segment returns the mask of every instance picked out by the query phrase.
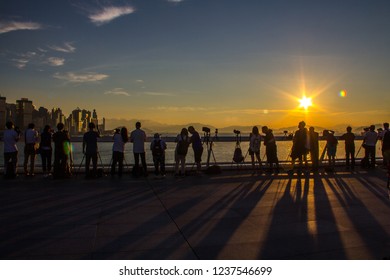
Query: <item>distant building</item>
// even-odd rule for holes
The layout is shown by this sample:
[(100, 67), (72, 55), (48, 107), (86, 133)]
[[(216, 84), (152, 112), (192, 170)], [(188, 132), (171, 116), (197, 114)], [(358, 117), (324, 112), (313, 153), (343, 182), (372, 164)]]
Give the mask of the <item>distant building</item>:
[(51, 111), (44, 107), (39, 107), (39, 110), (35, 109), (33, 102), (27, 98), (22, 98), (16, 101), (16, 104), (10, 104), (6, 103), (6, 97), (0, 96), (0, 131), (5, 130), (5, 124), (7, 121), (11, 121), (22, 130), (25, 130), (30, 123), (34, 123), (37, 130), (42, 131), (45, 125), (49, 125), (54, 129), (60, 121), (65, 125), (65, 129), (69, 131), (71, 135), (80, 135), (88, 130), (88, 124), (92, 122), (102, 131), (104, 131), (105, 125), (105, 120), (103, 117), (103, 125), (99, 125), (98, 120), (98, 116), (96, 111), (94, 108), (93, 112), (83, 109), (75, 108), (67, 119), (60, 108), (53, 108)]
[(27, 128), (28, 124), (32, 123), (33, 121), (33, 112), (34, 108), (31, 100), (28, 100), (28, 98), (20, 98), (22, 99), (16, 101), (16, 108), (17, 112), (16, 125), (20, 127), (23, 130)]
[(100, 129), (99, 128), (99, 124), (97, 114), (95, 109), (93, 109), (92, 117), (90, 121), (91, 122), (95, 124), (96, 128)]
[(77, 109), (73, 110), (71, 116), (72, 116), (71, 120), (70, 129), (70, 133), (73, 134), (78, 134), (82, 132), (83, 121), (82, 118), (82, 112), (80, 108), (75, 108)]
[(6, 97), (4, 97), (0, 96), (0, 131), (5, 130), (5, 125), (7, 120), (6, 119), (7, 114), (6, 103)]
[(62, 123), (65, 124), (65, 117), (60, 108), (53, 108), (51, 112), (51, 120), (50, 125), (51, 123), (52, 127), (56, 127), (58, 123)]

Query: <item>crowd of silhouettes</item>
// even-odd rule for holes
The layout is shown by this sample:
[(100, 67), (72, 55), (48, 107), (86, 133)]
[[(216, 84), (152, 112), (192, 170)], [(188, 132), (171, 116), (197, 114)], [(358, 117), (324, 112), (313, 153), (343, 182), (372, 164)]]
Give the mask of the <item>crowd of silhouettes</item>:
[[(4, 134), (4, 178), (13, 178), (17, 177), (18, 153), (17, 142), (22, 138), (24, 142), (24, 175), (28, 177), (34, 176), (36, 155), (40, 154), (42, 162), (43, 177), (68, 178), (72, 175), (73, 161), (69, 134), (64, 128), (64, 123), (59, 123), (55, 132), (47, 124), (40, 135), (32, 122), (23, 133), (11, 122), (7, 122)], [(306, 123), (302, 120), (298, 125), (298, 130), (291, 134), (292, 146), (289, 156), (291, 160), (291, 170), (293, 173), (298, 161), (298, 171), (316, 172), (326, 155), (328, 159), (327, 171), (334, 171), (336, 164), (336, 154), (339, 141), (345, 141), (345, 165), (348, 170), (354, 170), (356, 165), (356, 158), (355, 135), (352, 131), (352, 127), (348, 126), (345, 133), (339, 137), (335, 137), (335, 132), (331, 130), (324, 130), (321, 138), (327, 142), (320, 156), (319, 141), (321, 137), (314, 127), (306, 128)], [(122, 176), (124, 167), (126, 143), (131, 142), (133, 147), (134, 165), (131, 172), (134, 177), (148, 176), (145, 146), (147, 139), (145, 131), (141, 129), (141, 123), (137, 122), (133, 131), (129, 134), (126, 127), (116, 129), (113, 136), (112, 155), (110, 165), (110, 176)], [(261, 127), (261, 135), (258, 127), (254, 126), (249, 136), (249, 144), (248, 153), (251, 159), (252, 169), (261, 173), (266, 165), (266, 172), (278, 173), (280, 169), (276, 141), (272, 130), (266, 126)], [(190, 146), (192, 146), (196, 168), (196, 175), (200, 175), (202, 171), (202, 164), (203, 144), (200, 136), (193, 126), (182, 129), (175, 139), (174, 162), (174, 177), (182, 177), (186, 175), (186, 157)], [(376, 168), (376, 145), (380, 140), (384, 166), (390, 169), (390, 136), (389, 123), (384, 123), (382, 128), (375, 132), (375, 125), (368, 126), (364, 133), (362, 144), (358, 151), (364, 149), (364, 156), (359, 165), (364, 168)], [(98, 168), (98, 160), (101, 160), (98, 148), (98, 140), (101, 136), (94, 123), (89, 123), (87, 132), (83, 136), (83, 157), (80, 168), (85, 158), (85, 172), (86, 178), (95, 178), (103, 175)], [(165, 156), (167, 145), (159, 133), (155, 133), (150, 145), (150, 149), (153, 159), (155, 177), (166, 177)], [(265, 154), (266, 160), (263, 164), (260, 154), (262, 140), (265, 147)], [(54, 143), (54, 160), (52, 165), (53, 145)], [(92, 160), (92, 170), (89, 169)], [(242, 157), (242, 163), (246, 157)]]

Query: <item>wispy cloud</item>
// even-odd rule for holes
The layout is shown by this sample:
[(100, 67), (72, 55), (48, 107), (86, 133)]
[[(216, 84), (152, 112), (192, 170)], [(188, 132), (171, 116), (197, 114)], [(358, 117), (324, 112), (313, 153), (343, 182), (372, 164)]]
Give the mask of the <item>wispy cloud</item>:
[(107, 91), (103, 94), (107, 95), (122, 96), (131, 96), (131, 94), (127, 92), (122, 88), (115, 88), (115, 89), (108, 91)]
[(212, 110), (209, 108), (202, 107), (198, 107), (182, 106), (184, 107), (176, 106), (172, 106), (168, 107), (164, 106), (158, 106), (151, 109), (156, 110), (168, 112), (188, 112), (201, 111), (205, 111)]
[(185, 0), (167, 0), (167, 2), (173, 3), (177, 3), (175, 4), (183, 2)]
[(9, 21), (2, 21), (4, 22), (0, 22), (0, 34), (6, 33), (9, 32), (21, 30), (38, 30), (43, 28), (43, 26), (41, 24), (33, 22), (10, 21)]
[(28, 64), (38, 56), (36, 52), (28, 52), (20, 54), (17, 55), (18, 57), (11, 60), (14, 62), (14, 66), (18, 68), (18, 69), (22, 69), (26, 68), (27, 64)]
[(66, 42), (62, 45), (64, 46), (56, 46), (58, 45), (49, 46), (49, 48), (55, 51), (67, 53), (74, 53), (76, 49), (73, 45), (73, 43), (67, 42)]
[(14, 66), (19, 69), (21, 70), (25, 68), (29, 62), (29, 60), (25, 58), (20, 58), (18, 59), (13, 59), (12, 61), (14, 62)]
[(93, 23), (98, 26), (108, 23), (113, 20), (119, 17), (134, 13), (135, 9), (134, 8), (130, 6), (126, 6), (120, 7), (111, 6), (109, 7), (104, 7), (100, 10), (92, 12), (89, 16), (88, 16), (92, 23)]
[(84, 73), (80, 73), (68, 72), (63, 74), (59, 73), (56, 73), (52, 76), (57, 79), (64, 80), (71, 83), (85, 83), (96, 82), (101, 81), (106, 79), (110, 76), (109, 75), (92, 72)]
[(143, 93), (139, 93), (143, 95), (154, 96), (174, 96), (176, 95), (172, 93), (158, 92), (141, 92)]
[(65, 59), (63, 58), (53, 57), (49, 57), (46, 62), (48, 62), (46, 63), (52, 66), (60, 66), (64, 65), (65, 61)]

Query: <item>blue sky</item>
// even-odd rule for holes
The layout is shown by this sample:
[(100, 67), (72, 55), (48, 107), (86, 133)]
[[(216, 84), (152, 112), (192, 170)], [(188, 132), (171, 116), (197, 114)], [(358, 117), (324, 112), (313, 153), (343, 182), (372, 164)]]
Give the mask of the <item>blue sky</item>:
[[(23, 97), (31, 98), (37, 106), (60, 107), (67, 113), (77, 107), (97, 110), (99, 115), (107, 118), (150, 119), (165, 123), (180, 124), (190, 122), (202, 122), (217, 126), (261, 124), (275, 126), (295, 125), (301, 118), (313, 125), (328, 125), (345, 124), (360, 125), (389, 121), (390, 57), (390, 1), (334, 1), (194, 0), (170, 1), (166, 0), (112, 1), (15, 1), (2, 1), (0, 8), (0, 94), (7, 97), (8, 103)], [(312, 97), (313, 106), (306, 110), (300, 108), (297, 100), (304, 95)], [(347, 97), (339, 97), (340, 90), (346, 90)]]

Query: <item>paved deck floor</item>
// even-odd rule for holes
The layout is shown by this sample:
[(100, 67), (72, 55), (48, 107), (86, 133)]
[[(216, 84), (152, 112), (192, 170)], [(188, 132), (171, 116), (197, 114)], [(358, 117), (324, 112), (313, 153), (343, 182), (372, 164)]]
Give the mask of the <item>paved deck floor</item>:
[(127, 175), (120, 179), (107, 177), (87, 181), (81, 177), (64, 180), (45, 179), (39, 175), (31, 179), (21, 177), (11, 181), (0, 179), (0, 259), (256, 259), (388, 259), (390, 255), (390, 201), (387, 197), (386, 182), (387, 178), (384, 170), (377, 169), (369, 171), (323, 173), (300, 176), (254, 174), (244, 171), (224, 171), (221, 175), (195, 177), (155, 179), (151, 174), (148, 178), (135, 179)]

